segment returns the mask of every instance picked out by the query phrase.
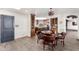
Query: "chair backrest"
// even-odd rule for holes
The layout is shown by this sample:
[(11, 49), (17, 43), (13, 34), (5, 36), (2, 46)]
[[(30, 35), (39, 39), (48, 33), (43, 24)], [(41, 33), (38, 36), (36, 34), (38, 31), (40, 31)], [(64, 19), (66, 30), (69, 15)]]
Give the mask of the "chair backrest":
[(43, 39), (43, 35), (40, 29), (37, 33), (38, 40), (39, 39)]
[(44, 42), (50, 42), (49, 39), (50, 41), (50, 37), (48, 36), (44, 36), (43, 38)]
[(38, 27), (35, 27), (35, 33), (37, 33), (39, 29)]
[(63, 32), (60, 34), (63, 36), (63, 40), (65, 38), (66, 34), (67, 33)]
[(51, 30), (53, 35), (54, 33), (55, 35), (55, 31), (53, 30)]
[(44, 41), (47, 42), (51, 42), (55, 40), (55, 36), (44, 36)]

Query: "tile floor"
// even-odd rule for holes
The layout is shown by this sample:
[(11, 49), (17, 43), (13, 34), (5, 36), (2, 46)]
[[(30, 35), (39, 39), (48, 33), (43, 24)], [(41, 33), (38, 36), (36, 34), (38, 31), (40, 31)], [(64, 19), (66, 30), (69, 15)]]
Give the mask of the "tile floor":
[[(42, 42), (41, 40), (37, 45), (37, 38), (35, 37), (33, 38), (25, 38), (19, 39), (12, 41), (4, 43), (0, 43), (0, 51), (43, 51)], [(65, 47), (62, 47), (60, 42), (58, 42), (58, 44), (56, 48), (55, 47), (54, 51), (79, 51), (79, 41), (75, 39), (77, 39), (77, 31), (68, 31), (65, 39)], [(50, 49), (46, 48), (45, 52), (46, 51), (53, 51)]]

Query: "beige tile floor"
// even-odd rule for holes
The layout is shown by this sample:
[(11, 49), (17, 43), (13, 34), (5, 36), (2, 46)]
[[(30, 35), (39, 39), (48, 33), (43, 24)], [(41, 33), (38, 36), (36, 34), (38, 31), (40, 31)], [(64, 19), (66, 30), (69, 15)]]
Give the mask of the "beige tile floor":
[[(19, 39), (12, 41), (4, 43), (0, 43), (0, 51), (43, 51), (42, 42), (41, 40), (37, 45), (37, 38), (35, 37), (33, 38), (25, 38)], [(62, 47), (60, 42), (59, 41), (57, 47), (53, 50), (56, 51), (79, 51), (79, 41), (76, 40), (77, 36), (77, 32), (75, 31), (71, 31), (69, 32), (68, 30), (65, 40), (65, 47)], [(48, 46), (45, 51), (53, 51), (50, 49), (48, 49)]]

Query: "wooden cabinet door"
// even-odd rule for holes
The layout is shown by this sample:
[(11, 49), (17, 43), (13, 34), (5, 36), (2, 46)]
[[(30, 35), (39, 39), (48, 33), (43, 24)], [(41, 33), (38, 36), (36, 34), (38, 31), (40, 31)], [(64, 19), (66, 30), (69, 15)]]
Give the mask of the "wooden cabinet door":
[(33, 14), (31, 14), (31, 37), (35, 36), (35, 15)]
[(51, 18), (51, 29), (55, 32), (57, 33), (58, 32), (58, 28), (57, 24), (58, 26), (58, 21), (57, 17), (55, 18)]

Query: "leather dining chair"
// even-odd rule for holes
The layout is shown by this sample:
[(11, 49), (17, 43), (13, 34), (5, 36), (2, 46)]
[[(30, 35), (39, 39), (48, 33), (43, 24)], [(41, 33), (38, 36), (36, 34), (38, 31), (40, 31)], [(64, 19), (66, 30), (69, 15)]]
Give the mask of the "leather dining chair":
[(54, 47), (55, 43), (55, 36), (49, 36), (45, 35), (43, 38), (43, 50), (45, 50), (45, 46), (47, 45), (52, 47), (53, 50), (55, 46)]
[(57, 46), (57, 42), (59, 39), (63, 47), (64, 47), (65, 44), (64, 41), (66, 34), (65, 32), (61, 32), (63, 33), (58, 33), (58, 36), (56, 38), (56, 44)]
[(43, 39), (43, 35), (40, 30), (37, 32), (37, 42), (38, 44), (39, 40)]

